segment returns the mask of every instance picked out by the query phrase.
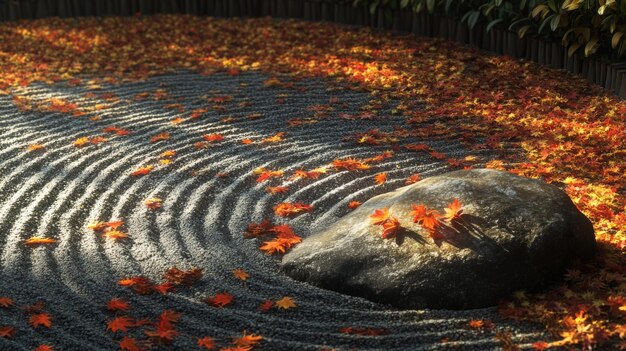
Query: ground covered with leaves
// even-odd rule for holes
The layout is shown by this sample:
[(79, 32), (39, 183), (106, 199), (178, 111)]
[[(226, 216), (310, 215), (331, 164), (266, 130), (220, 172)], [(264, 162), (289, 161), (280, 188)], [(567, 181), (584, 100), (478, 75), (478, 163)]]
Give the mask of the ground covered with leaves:
[[(133, 18), (51, 19), (0, 24), (0, 347), (13, 350), (201, 350), (496, 349), (616, 348), (626, 346), (626, 301), (625, 126), (626, 104), (610, 94), (565, 73), (442, 41), (327, 24), (265, 19), (229, 20), (183, 16), (141, 16)], [(281, 255), (317, 229), (323, 228), (371, 197), (443, 172), (472, 167), (504, 169), (528, 177), (539, 177), (564, 189), (594, 224), (599, 245), (597, 258), (567, 271), (565, 282), (540, 293), (519, 292), (496, 308), (467, 311), (402, 311), (288, 280), (277, 267)]]

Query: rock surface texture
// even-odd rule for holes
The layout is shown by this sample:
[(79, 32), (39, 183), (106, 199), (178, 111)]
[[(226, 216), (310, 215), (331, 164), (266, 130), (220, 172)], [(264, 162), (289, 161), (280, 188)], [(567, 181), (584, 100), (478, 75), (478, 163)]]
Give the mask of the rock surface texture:
[[(415, 184), (372, 198), (325, 230), (309, 237), (283, 258), (282, 267), (285, 273), (295, 279), (307, 282), (316, 286), (404, 308), (470, 309), (494, 305), (515, 290), (535, 290), (558, 278), (572, 261), (588, 259), (594, 255), (595, 239), (592, 224), (576, 207), (563, 191), (542, 181), (520, 177), (507, 172), (485, 169), (453, 172), (425, 179)], [(424, 204), (441, 212), (455, 198), (461, 200), (463, 213), (459, 219), (446, 223), (439, 232), (444, 236), (441, 240), (433, 240), (419, 224), (413, 223), (411, 214), (412, 204)], [(395, 239), (381, 239), (381, 227), (370, 224), (369, 215), (380, 208), (389, 208), (391, 214), (399, 219), (403, 229)]]

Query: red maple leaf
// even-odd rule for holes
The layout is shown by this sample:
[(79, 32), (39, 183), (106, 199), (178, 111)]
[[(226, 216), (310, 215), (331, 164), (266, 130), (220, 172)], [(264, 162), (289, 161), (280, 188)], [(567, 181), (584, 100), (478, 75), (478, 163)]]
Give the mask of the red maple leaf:
[(401, 226), (399, 222), (396, 217), (390, 215), (389, 219), (382, 224), (383, 228), (382, 237), (384, 239), (389, 239), (394, 238), (397, 236), (399, 229), (400, 231)]
[(37, 313), (39, 314), (35, 314), (31, 315), (29, 322), (33, 327), (44, 326), (48, 328), (50, 328), (52, 324), (50, 315), (46, 313)]
[(14, 327), (10, 326), (0, 326), (0, 337), (5, 338), (10, 338), (14, 335), (15, 329)]
[(134, 338), (129, 338), (131, 337), (124, 336), (123, 340), (119, 342), (120, 349), (126, 351), (140, 351), (142, 350), (138, 347), (137, 342)]
[(199, 338), (197, 341), (198, 346), (202, 348), (204, 348), (208, 350), (212, 350), (216, 347), (214, 339), (210, 337), (206, 336), (207, 337)]
[(388, 207), (383, 209), (379, 209), (375, 210), (375, 212), (369, 216), (371, 224), (374, 225), (381, 225), (388, 220), (390, 215)]
[(113, 298), (107, 302), (107, 309), (110, 311), (127, 311), (130, 309), (130, 305), (126, 300), (119, 298)]
[(209, 304), (216, 307), (224, 307), (231, 304), (233, 302), (234, 298), (230, 293), (225, 292), (223, 293), (219, 293), (214, 296), (206, 298), (206, 302)]
[(274, 211), (276, 215), (286, 217), (291, 217), (306, 212), (310, 212), (313, 210), (313, 206), (308, 205), (298, 202), (296, 203), (280, 203), (274, 207)]
[(124, 316), (123, 316), (115, 318), (107, 323), (107, 330), (111, 330), (112, 332), (123, 331), (121, 332), (126, 332), (128, 331), (128, 327), (132, 327), (136, 325), (135, 324), (132, 319), (132, 318)]

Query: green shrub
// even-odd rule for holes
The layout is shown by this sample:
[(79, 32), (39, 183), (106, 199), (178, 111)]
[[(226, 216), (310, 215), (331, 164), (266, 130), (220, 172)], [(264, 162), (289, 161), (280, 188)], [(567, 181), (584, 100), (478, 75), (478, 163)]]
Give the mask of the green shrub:
[(520, 38), (528, 35), (559, 40), (568, 50), (569, 56), (579, 52), (586, 57), (600, 54), (617, 59), (626, 53), (626, 0), (523, 0), (517, 1), (495, 0), (355, 0), (354, 5), (365, 4), (372, 13), (393, 9), (409, 8), (418, 13), (424, 11), (459, 19), (473, 29), (479, 23), (484, 24), (486, 32), (496, 27), (506, 28), (516, 32)]

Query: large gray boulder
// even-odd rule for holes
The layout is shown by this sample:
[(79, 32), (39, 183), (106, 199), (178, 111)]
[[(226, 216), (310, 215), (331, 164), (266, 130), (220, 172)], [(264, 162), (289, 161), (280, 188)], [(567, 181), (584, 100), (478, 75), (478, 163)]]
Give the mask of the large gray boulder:
[[(372, 198), (325, 230), (307, 238), (282, 258), (282, 270), (293, 278), (327, 289), (405, 308), (434, 308), (457, 309), (479, 308), (494, 305), (515, 290), (536, 290), (557, 279), (572, 261), (588, 259), (594, 255), (595, 239), (592, 224), (576, 207), (563, 191), (542, 181), (517, 176), (507, 172), (485, 169), (453, 172), (425, 179), (415, 184)], [(463, 203), (461, 218), (446, 223), (441, 231), (443, 238), (434, 241), (419, 224), (413, 223), (411, 214), (412, 204), (424, 204), (441, 212), (456, 197)], [(388, 207), (404, 228), (395, 239), (381, 239), (381, 227), (370, 224), (369, 216), (374, 210)]]

